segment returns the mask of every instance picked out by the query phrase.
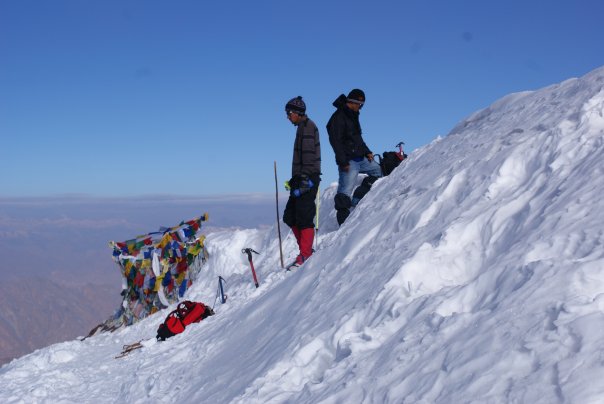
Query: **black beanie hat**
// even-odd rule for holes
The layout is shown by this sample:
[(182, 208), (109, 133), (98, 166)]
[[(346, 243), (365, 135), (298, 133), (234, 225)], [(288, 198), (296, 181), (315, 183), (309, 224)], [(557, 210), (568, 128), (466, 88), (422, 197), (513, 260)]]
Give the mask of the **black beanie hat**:
[(362, 90), (358, 89), (355, 89), (351, 90), (347, 97), (349, 99), (365, 102), (365, 94)]
[(300, 96), (293, 98), (286, 103), (285, 110), (288, 111), (292, 111), (298, 113), (299, 115), (303, 115), (305, 114), (306, 106), (301, 96)]

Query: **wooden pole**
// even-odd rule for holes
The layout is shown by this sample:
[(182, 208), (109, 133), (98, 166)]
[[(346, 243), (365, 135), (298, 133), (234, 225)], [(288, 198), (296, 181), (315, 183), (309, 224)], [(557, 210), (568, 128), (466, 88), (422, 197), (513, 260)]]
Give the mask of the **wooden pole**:
[(282, 242), (280, 228), (279, 206), (278, 201), (278, 187), (277, 172), (277, 168), (276, 161), (274, 161), (274, 172), (275, 178), (276, 200), (276, 205), (277, 225), (278, 233), (279, 245), (280, 257), (281, 267), (283, 270), (284, 266), (282, 248)]

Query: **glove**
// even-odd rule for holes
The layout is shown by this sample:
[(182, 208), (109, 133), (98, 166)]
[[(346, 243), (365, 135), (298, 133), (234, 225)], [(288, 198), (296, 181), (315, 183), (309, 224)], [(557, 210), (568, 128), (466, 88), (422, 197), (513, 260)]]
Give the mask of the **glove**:
[(293, 190), (292, 192), (295, 197), (300, 197), (301, 195), (306, 193), (310, 191), (310, 190), (313, 186), (314, 185), (312, 181), (309, 177), (305, 175), (301, 175), (299, 179), (299, 187)]
[(304, 175), (302, 175), (300, 181), (300, 189), (307, 188), (309, 189), (310, 188), (314, 185), (312, 181), (308, 176)]

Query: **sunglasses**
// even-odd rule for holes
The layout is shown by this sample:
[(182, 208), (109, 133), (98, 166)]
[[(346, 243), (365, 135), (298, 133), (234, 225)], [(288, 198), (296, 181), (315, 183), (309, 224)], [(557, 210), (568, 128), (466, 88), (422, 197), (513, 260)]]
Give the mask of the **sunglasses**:
[(364, 103), (364, 101), (361, 101), (353, 99), (347, 99), (348, 102), (353, 103), (359, 105), (359, 109), (361, 109), (363, 107)]

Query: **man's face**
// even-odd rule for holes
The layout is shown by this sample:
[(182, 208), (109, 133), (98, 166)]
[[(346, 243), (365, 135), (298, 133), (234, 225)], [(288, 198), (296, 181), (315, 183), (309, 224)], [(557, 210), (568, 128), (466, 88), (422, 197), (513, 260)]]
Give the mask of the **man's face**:
[(353, 100), (349, 99), (347, 103), (348, 108), (355, 112), (359, 112), (362, 107), (363, 107), (364, 103), (364, 99), (360, 100)]
[(286, 114), (287, 114), (287, 118), (294, 124), (296, 124), (300, 121), (301, 117), (299, 114), (293, 111), (287, 111)]

